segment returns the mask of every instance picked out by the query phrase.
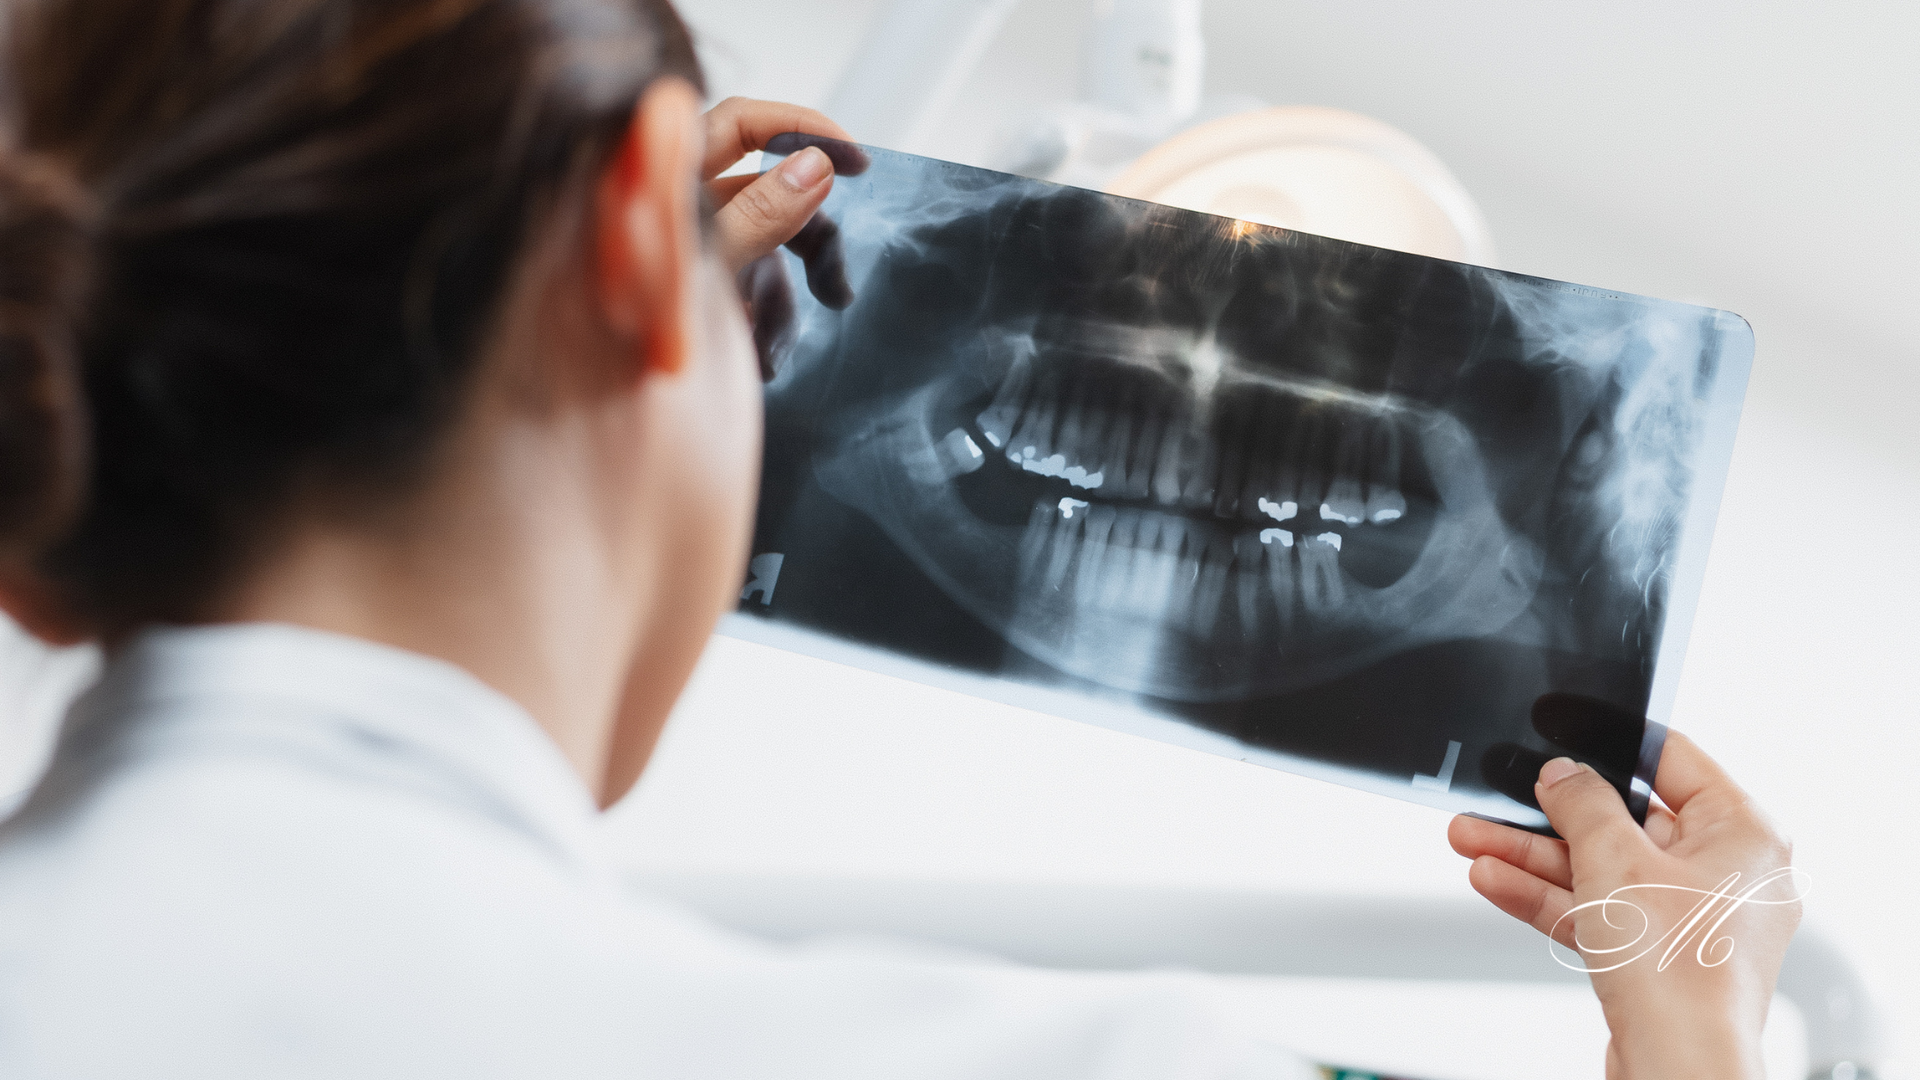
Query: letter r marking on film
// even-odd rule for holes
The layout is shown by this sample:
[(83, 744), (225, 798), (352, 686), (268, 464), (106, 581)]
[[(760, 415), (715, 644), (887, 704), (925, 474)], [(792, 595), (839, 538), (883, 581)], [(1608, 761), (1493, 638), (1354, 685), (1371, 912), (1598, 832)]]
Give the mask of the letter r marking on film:
[(1416, 774), (1411, 779), (1411, 785), (1417, 789), (1444, 792), (1448, 790), (1457, 764), (1462, 745), (1459, 741), (1449, 741), (1443, 761), (1437, 775)]

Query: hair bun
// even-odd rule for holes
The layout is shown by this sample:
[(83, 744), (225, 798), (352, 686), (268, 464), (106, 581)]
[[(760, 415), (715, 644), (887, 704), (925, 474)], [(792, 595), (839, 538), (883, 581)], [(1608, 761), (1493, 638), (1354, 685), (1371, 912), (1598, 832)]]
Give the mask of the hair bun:
[(85, 474), (86, 426), (76, 359), (77, 326), (88, 282), (92, 239), (91, 199), (70, 170), (45, 156), (0, 150), (0, 556), (30, 556), (59, 533), (77, 508)]

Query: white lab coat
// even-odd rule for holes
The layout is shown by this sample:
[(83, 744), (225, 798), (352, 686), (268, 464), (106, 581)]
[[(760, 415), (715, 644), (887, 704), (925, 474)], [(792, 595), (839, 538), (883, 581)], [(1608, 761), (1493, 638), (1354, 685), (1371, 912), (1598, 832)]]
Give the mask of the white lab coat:
[(1080, 976), (989, 964), (943, 963), (845, 947), (782, 947), (736, 936), (622, 886), (598, 846), (597, 808), (556, 747), (516, 704), (450, 664), (366, 642), (282, 625), (151, 630), (129, 645), (70, 714), (50, 768), (27, 802), (0, 828), (0, 1078), (345, 1077), (975, 1078), (1209, 1078), (1316, 1075), (1292, 1057), (1231, 1030), (1187, 980), (1165, 976)]

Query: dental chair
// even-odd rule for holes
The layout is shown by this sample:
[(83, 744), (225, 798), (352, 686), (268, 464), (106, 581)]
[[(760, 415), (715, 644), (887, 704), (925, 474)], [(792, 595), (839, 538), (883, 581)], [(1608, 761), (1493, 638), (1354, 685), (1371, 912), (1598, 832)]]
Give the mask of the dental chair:
[[(1605, 1032), (1585, 977), (1549, 961), (1542, 937), (1483, 903), (1355, 896), (1307, 896), (1241, 891), (683, 873), (638, 875), (636, 885), (679, 901), (725, 926), (783, 942), (841, 936), (927, 943), (1036, 966), (1084, 971), (1173, 970), (1201, 973), (1251, 1028), (1314, 1060), (1365, 1075), (1461, 1080), (1600, 1075)], [(1788, 952), (1764, 1046), (1768, 1075), (1776, 1080), (1867, 1080), (1881, 1054), (1880, 1026), (1857, 974), (1815, 928), (1802, 927)]]

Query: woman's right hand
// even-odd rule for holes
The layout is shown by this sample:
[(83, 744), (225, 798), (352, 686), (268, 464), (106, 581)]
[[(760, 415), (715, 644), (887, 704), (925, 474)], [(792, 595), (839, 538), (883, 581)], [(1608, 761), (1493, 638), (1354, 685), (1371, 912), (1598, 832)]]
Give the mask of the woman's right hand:
[[(784, 245), (802, 259), (810, 291), (820, 303), (838, 311), (852, 302), (837, 225), (818, 209), (830, 192), (835, 175), (858, 175), (869, 161), (844, 130), (820, 112), (794, 105), (731, 96), (706, 112), (706, 149), (702, 175), (714, 208), (715, 246), (726, 268), (735, 275), (744, 300), (763, 377), (771, 380), (781, 356), (791, 344), (795, 308), (792, 288), (774, 250)], [(816, 136), (831, 142), (803, 148), (766, 173), (720, 177), (747, 153), (763, 150), (774, 137), (790, 133)]]
[(1796, 874), (1776, 875), (1716, 926), (1727, 901), (1717, 901), (1697, 926), (1687, 927), (1698, 906), (1714, 892), (1739, 896), (1790, 864), (1791, 845), (1721, 768), (1685, 736), (1670, 732), (1653, 787), (1664, 805), (1650, 808), (1645, 829), (1634, 822), (1616, 789), (1589, 767), (1560, 757), (1542, 767), (1535, 794), (1561, 841), (1463, 815), (1452, 821), (1448, 838), (1456, 851), (1474, 860), (1469, 875), (1474, 888), (1498, 907), (1582, 954), (1611, 1031), (1606, 1064), (1609, 1080), (1669, 1078), (1761, 1078), (1760, 1035), (1785, 952), (1800, 917)]
[(715, 209), (715, 245), (729, 272), (734, 274), (793, 239), (809, 221), (830, 192), (837, 164), (822, 150), (812, 147), (793, 155), (768, 173), (718, 177), (749, 153), (762, 150), (774, 136), (793, 131), (850, 143), (852, 138), (834, 122), (815, 110), (785, 103), (730, 97), (715, 105), (704, 114), (706, 146), (701, 175)]

